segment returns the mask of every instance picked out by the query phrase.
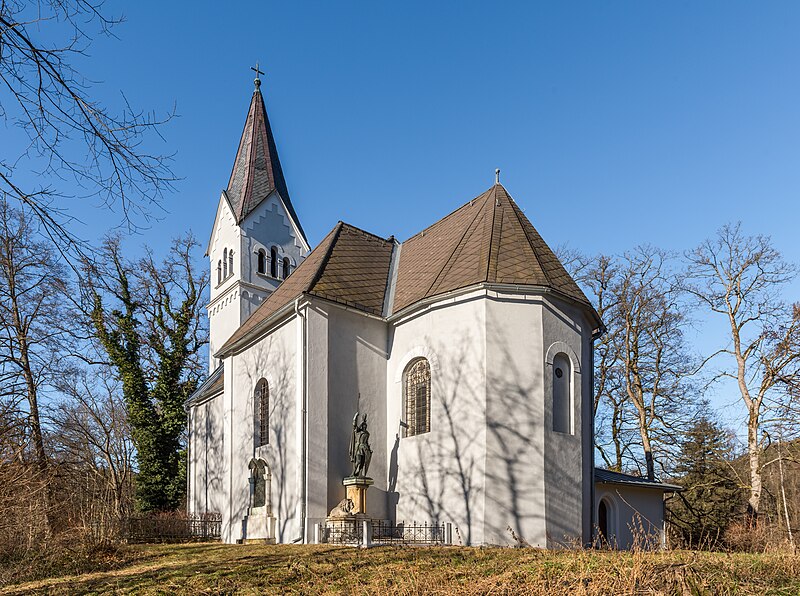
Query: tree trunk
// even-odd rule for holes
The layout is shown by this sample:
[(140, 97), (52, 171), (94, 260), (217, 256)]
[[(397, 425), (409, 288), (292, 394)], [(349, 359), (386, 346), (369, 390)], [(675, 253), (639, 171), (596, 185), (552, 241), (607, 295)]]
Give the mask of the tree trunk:
[(761, 448), (758, 435), (759, 427), (759, 416), (757, 408), (751, 408), (748, 422), (748, 448), (749, 462), (750, 484), (750, 496), (748, 500), (748, 511), (754, 521), (758, 517), (759, 511), (762, 488), (762, 483), (760, 461), (760, 454)]

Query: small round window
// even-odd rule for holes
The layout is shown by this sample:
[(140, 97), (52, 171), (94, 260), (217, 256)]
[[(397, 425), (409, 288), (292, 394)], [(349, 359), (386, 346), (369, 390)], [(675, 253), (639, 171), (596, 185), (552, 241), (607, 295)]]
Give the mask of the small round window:
[(557, 378), (562, 378), (563, 374), (563, 372), (561, 368), (556, 368), (555, 370), (555, 374)]

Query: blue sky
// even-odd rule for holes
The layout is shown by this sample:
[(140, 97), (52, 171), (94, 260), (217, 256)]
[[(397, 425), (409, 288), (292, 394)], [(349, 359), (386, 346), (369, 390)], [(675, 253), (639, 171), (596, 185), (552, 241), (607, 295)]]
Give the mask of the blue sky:
[[(551, 246), (567, 243), (587, 253), (623, 251), (645, 241), (674, 251), (692, 247), (725, 222), (742, 220), (747, 233), (768, 233), (789, 260), (800, 262), (800, 245), (797, 241), (800, 182), (800, 6), (793, 2), (402, 2), (114, 2), (106, 7), (127, 17), (113, 38), (97, 40), (81, 68), (98, 83), (95, 93), (111, 105), (119, 105), (121, 89), (133, 105), (166, 113), (175, 104), (179, 117), (166, 128), (160, 150), (175, 154), (176, 192), (166, 198), (163, 218), (130, 242), (163, 250), (169, 238), (191, 228), (204, 241), (208, 235), (220, 192), (227, 182), (252, 91), (251, 65), (258, 59), (266, 75), (262, 87), (293, 202), (313, 245), (340, 219), (382, 235), (406, 238), (490, 187), (497, 166), (504, 184)], [(93, 240), (119, 220), (101, 209), (81, 209), (80, 235)]]

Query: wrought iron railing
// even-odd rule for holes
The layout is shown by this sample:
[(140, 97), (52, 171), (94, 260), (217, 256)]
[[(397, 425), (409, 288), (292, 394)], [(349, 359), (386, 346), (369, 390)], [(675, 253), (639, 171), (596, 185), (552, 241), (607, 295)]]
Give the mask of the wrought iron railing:
[(219, 540), (221, 536), (221, 515), (217, 513), (206, 513), (208, 514), (183, 516), (169, 515), (135, 515), (128, 518), (125, 524), (125, 536), (129, 542), (170, 542)]
[[(420, 523), (414, 522), (410, 523), (402, 522), (397, 523), (381, 520), (364, 520), (352, 519), (326, 522), (321, 529), (320, 541), (331, 544), (362, 545), (443, 545), (452, 543), (452, 524), (433, 524), (426, 522)], [(365, 541), (365, 527), (370, 540)]]

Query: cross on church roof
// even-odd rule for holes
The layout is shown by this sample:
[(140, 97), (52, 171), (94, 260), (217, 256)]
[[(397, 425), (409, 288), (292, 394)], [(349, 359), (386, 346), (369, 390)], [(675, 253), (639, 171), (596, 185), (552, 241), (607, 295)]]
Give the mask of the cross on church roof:
[(261, 83), (259, 75), (261, 75), (265, 74), (264, 72), (259, 69), (259, 64), (257, 60), (255, 67), (251, 67), (251, 70), (255, 71), (256, 75), (254, 82), (256, 88), (259, 88)]

